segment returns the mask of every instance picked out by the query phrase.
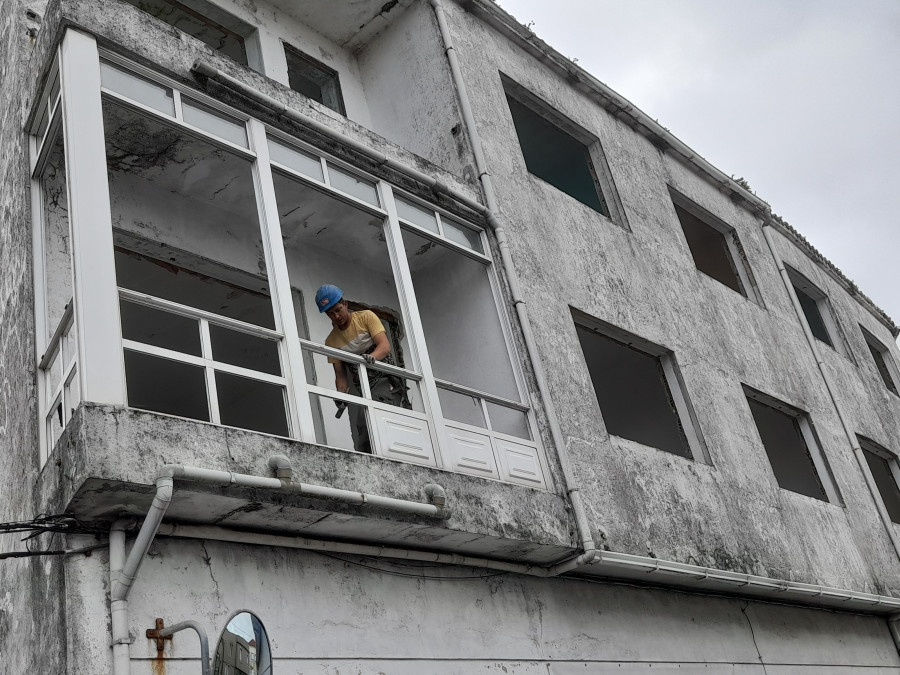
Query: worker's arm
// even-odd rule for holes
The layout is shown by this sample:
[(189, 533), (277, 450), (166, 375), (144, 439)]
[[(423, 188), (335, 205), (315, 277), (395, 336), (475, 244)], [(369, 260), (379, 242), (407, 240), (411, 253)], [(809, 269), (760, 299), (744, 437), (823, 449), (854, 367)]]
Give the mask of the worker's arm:
[(389, 354), (391, 349), (389, 341), (385, 332), (383, 331), (373, 336), (373, 340), (375, 344), (373, 351), (369, 354), (374, 360), (379, 361)]
[(338, 361), (332, 364), (335, 371), (335, 386), (338, 392), (348, 393), (350, 389), (345, 366), (343, 362)]

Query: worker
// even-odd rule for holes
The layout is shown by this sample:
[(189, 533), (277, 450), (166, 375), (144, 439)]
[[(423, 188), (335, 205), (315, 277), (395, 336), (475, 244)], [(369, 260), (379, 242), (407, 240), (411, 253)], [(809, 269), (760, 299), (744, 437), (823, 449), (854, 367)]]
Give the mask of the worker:
[[(377, 361), (394, 365), (391, 356), (391, 346), (381, 320), (370, 310), (351, 311), (341, 289), (333, 284), (325, 284), (318, 289), (315, 300), (320, 313), (324, 313), (331, 320), (333, 328), (324, 343), (328, 346), (362, 356), (367, 364), (374, 365)], [(406, 392), (408, 388), (402, 379), (371, 368), (367, 373), (372, 400), (411, 408)], [(354, 449), (361, 452), (372, 453), (365, 412), (362, 406), (337, 401), (339, 418), (345, 406), (349, 408), (351, 428)], [(358, 369), (334, 357), (328, 357), (328, 362), (332, 364), (335, 374), (335, 387), (340, 392), (361, 396)]]

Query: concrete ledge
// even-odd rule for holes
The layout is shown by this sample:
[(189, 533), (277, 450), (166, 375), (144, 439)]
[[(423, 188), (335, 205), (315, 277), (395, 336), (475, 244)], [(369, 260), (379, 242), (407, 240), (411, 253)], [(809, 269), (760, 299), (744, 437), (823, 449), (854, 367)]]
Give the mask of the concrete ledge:
[(171, 463), (269, 477), (268, 458), (277, 453), (290, 458), (297, 481), (415, 501), (425, 502), (424, 486), (432, 481), (445, 487), (452, 516), (446, 521), (260, 489), (232, 488), (177, 481), (175, 495), (166, 520), (311, 536), (409, 546), (541, 563), (557, 561), (574, 550), (573, 524), (562, 496), (533, 489), (237, 429), (125, 408), (82, 403), (39, 476), (40, 509), (46, 513), (70, 512), (87, 521), (109, 522), (124, 515), (144, 516), (155, 491), (154, 481), (161, 466)]

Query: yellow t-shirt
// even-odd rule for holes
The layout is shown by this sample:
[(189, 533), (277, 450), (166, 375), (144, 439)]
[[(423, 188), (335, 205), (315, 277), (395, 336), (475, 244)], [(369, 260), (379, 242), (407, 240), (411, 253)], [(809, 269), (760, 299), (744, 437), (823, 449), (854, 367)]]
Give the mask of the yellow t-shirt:
[[(375, 314), (369, 310), (362, 310), (350, 313), (350, 322), (344, 330), (333, 328), (325, 341), (326, 346), (332, 347), (360, 355), (369, 351), (374, 345), (374, 336), (385, 332), (384, 326)], [(328, 357), (328, 363), (340, 363), (339, 359)]]

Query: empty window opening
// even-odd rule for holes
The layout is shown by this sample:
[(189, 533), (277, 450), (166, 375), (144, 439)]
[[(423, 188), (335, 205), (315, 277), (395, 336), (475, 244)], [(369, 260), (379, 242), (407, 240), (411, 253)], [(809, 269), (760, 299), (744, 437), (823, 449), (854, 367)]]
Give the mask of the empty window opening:
[(748, 273), (743, 267), (738, 251), (734, 232), (725, 226), (712, 224), (711, 219), (701, 218), (696, 208), (691, 210), (682, 203), (674, 203), (674, 207), (686, 239), (697, 269), (737, 292), (747, 296), (749, 284)]
[(889, 349), (870, 333), (865, 329), (860, 326), (866, 343), (877, 370), (886, 388), (895, 395), (898, 395), (898, 388), (900, 388), (900, 375), (892, 358)]
[(782, 488), (824, 501), (837, 501), (836, 492), (831, 482), (823, 482), (822, 475), (828, 480), (827, 469), (816, 439), (806, 414), (794, 409), (763, 394), (745, 388), (749, 406), (762, 442), (778, 484)]
[(285, 43), (284, 48), (288, 72), (289, 84), (292, 89), (342, 115), (346, 115), (339, 79), (338, 73), (334, 70)]
[(833, 348), (839, 349), (841, 345), (838, 329), (829, 305), (827, 295), (800, 273), (788, 267), (787, 272), (811, 332), (815, 338)]
[(588, 145), (560, 128), (507, 91), (507, 101), (526, 166), (529, 172), (605, 216), (610, 217), (610, 212), (596, 173)]
[(674, 360), (670, 354), (661, 348), (636, 340), (656, 353), (649, 352), (576, 322), (576, 329), (603, 419), (609, 433), (688, 458), (703, 456), (690, 414), (676, 375)]
[(209, 3), (197, 0), (125, 0), (129, 3), (191, 36), (200, 40), (213, 49), (244, 65), (248, 64), (247, 51), (245, 45), (245, 37), (249, 36), (253, 30), (251, 26), (221, 9)]
[(874, 479), (880, 495), (891, 520), (895, 523), (900, 524), (900, 487), (898, 487), (898, 478), (900, 478), (900, 467), (896, 456), (881, 446), (868, 439), (857, 436), (866, 461)]

